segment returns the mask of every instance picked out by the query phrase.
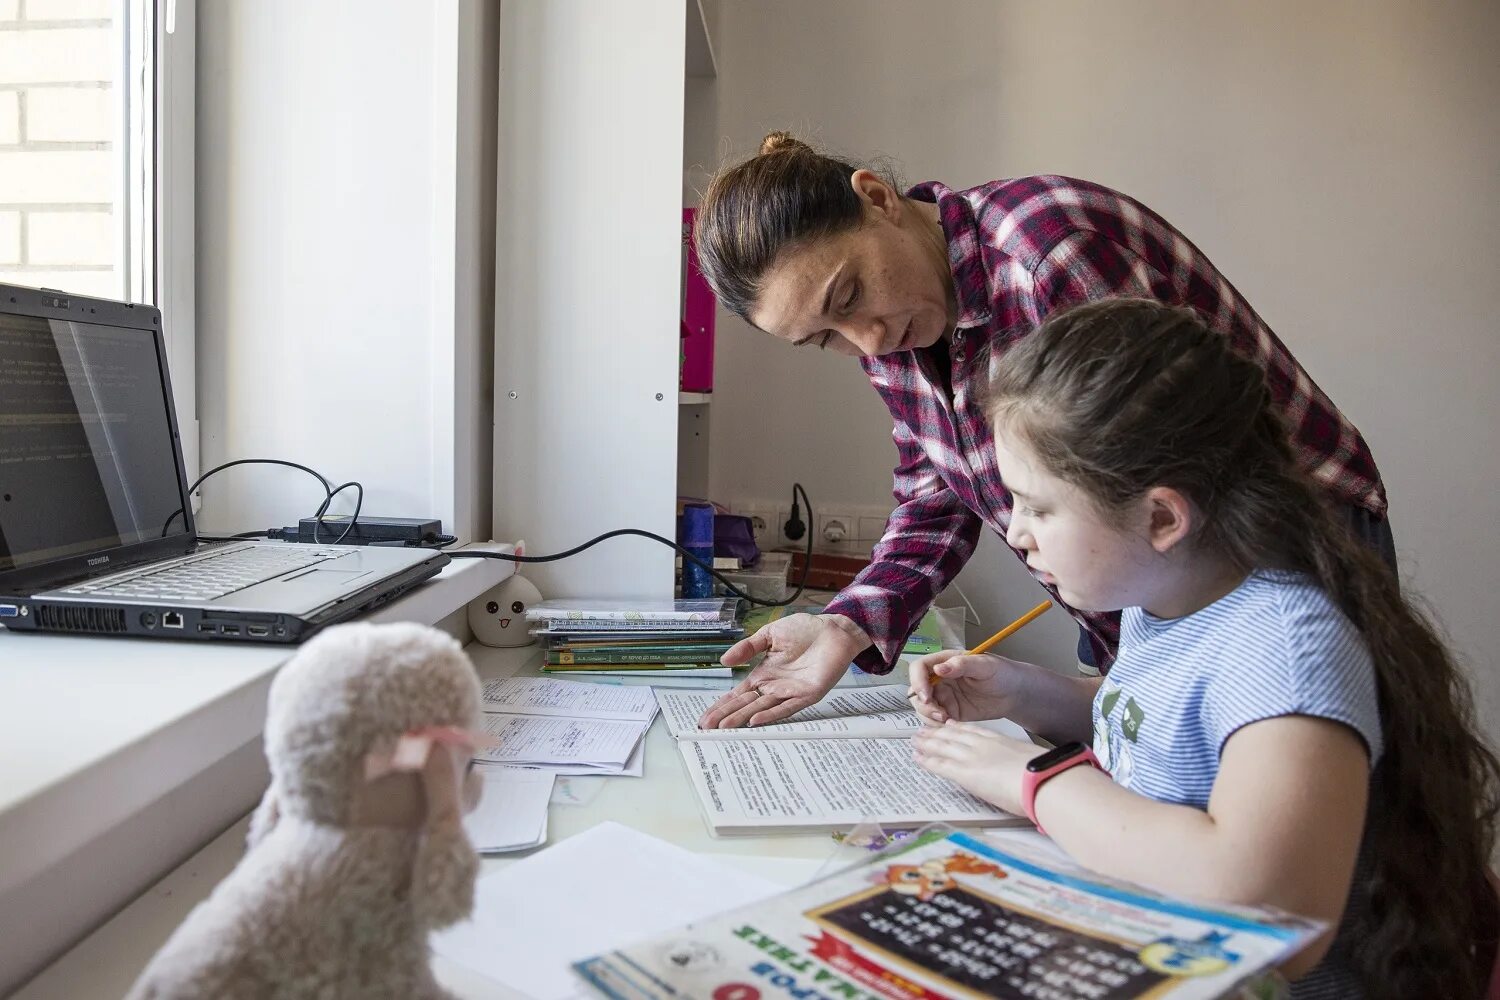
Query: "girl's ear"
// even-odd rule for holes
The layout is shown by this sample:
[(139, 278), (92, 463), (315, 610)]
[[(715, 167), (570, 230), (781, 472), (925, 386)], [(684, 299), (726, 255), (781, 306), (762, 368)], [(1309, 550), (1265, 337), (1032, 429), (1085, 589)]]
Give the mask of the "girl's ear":
[(1146, 494), (1144, 501), (1148, 516), (1148, 537), (1152, 546), (1158, 553), (1167, 554), (1192, 533), (1195, 527), (1196, 511), (1186, 497), (1178, 490), (1168, 487), (1154, 487)]

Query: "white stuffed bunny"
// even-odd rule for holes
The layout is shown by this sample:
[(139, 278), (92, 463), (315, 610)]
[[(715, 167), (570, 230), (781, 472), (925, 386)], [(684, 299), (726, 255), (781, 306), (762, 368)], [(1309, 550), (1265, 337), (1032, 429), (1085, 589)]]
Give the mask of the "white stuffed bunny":
[(474, 746), (479, 745), (480, 687), (472, 664), (457, 642), (441, 632), (421, 626), (352, 624), (332, 628), (312, 640), (280, 671), (271, 688), (265, 737), (272, 782), (252, 820), (247, 854), (233, 872), (193, 911), (144, 971), (129, 995), (131, 999), (416, 998), (446, 997), (429, 969), (428, 932), (469, 915), (479, 860), (461, 825), (462, 814), (477, 801), (478, 775), (465, 774)]

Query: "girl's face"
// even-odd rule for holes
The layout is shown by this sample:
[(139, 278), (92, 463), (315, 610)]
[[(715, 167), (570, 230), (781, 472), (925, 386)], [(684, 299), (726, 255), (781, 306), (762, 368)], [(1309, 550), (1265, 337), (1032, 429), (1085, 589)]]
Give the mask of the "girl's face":
[(958, 312), (942, 232), (933, 206), (903, 200), (896, 191), (868, 171), (858, 171), (851, 180), (865, 207), (864, 223), (857, 229), (791, 252), (771, 268), (749, 319), (759, 328), (796, 345), (824, 348), (849, 356), (876, 356), (933, 345), (950, 330)]
[(1054, 585), (1065, 602), (1082, 611), (1111, 611), (1145, 604), (1156, 590), (1157, 576), (1162, 570), (1162, 560), (1151, 539), (1151, 515), (1144, 505), (1127, 510), (1121, 523), (1110, 523), (1078, 488), (1048, 473), (1024, 440), (1006, 430), (1002, 423), (995, 427), (995, 447), (999, 471), (1015, 503), (1006, 542), (1026, 555), (1027, 564), (1047, 583)]

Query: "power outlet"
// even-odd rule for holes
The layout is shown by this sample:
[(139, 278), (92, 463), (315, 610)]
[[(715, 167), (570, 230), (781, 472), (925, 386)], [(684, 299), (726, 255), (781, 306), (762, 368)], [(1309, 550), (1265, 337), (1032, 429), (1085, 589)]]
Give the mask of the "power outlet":
[(758, 548), (765, 550), (772, 547), (779, 533), (774, 523), (775, 511), (763, 508), (754, 508), (743, 512), (750, 520), (755, 542)]
[(857, 535), (856, 528), (856, 519), (851, 515), (837, 511), (818, 515), (818, 529), (816, 543), (823, 546), (843, 546), (855, 540)]
[(804, 533), (800, 537), (793, 539), (786, 534), (785, 525), (790, 515), (789, 508), (778, 508), (775, 515), (774, 528), (776, 535), (776, 546), (781, 547), (804, 548), (809, 535), (815, 528), (807, 523), (807, 517), (805, 509), (799, 509), (800, 517), (805, 527)]

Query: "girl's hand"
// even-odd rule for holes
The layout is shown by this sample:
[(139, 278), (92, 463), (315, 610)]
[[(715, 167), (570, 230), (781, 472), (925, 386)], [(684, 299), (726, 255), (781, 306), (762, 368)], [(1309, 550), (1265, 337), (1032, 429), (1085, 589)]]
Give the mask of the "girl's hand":
[(950, 720), (969, 721), (1015, 717), (1021, 706), (1024, 682), (1032, 672), (1044, 668), (992, 654), (971, 655), (962, 650), (946, 650), (921, 657), (911, 663), (908, 673), (914, 708), (926, 723), (940, 725)]
[(765, 656), (744, 681), (714, 702), (699, 720), (699, 729), (730, 728), (775, 723), (820, 700), (838, 681), (856, 655), (871, 644), (869, 638), (845, 616), (802, 613), (775, 620), (729, 649), (720, 659), (728, 667), (744, 664), (760, 653)]
[(979, 726), (949, 721), (945, 724), (925, 727), (913, 736), (914, 759), (925, 770), (954, 782), (971, 794), (1015, 815), (1024, 815), (1021, 800), (1022, 775), (1027, 762), (1044, 751), (1036, 745), (1011, 738)]

